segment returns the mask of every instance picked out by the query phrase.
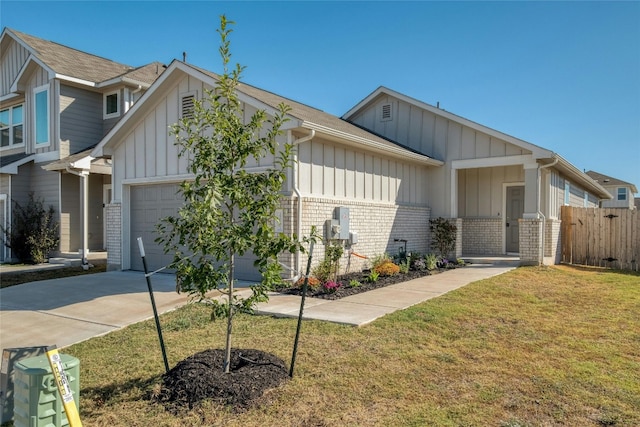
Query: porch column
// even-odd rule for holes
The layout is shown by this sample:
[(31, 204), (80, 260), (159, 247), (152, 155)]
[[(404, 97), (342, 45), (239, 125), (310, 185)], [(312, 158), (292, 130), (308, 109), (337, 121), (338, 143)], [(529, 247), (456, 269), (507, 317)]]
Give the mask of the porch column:
[(542, 265), (544, 256), (543, 238), (544, 240), (544, 219), (540, 214), (540, 187), (538, 181), (539, 170), (537, 163), (524, 164), (525, 186), (525, 194), (523, 218), (519, 222), (519, 244), (520, 260), (523, 265)]
[(81, 251), (83, 268), (88, 265), (87, 257), (88, 251), (88, 213), (89, 209), (88, 202), (89, 196), (89, 170), (84, 170), (79, 174), (80, 180), (80, 199), (81, 219), (80, 223), (81, 243)]

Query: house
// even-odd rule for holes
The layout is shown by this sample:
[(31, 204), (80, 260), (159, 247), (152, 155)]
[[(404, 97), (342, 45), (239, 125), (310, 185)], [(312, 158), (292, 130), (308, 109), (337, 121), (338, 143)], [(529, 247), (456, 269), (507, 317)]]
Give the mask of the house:
[[(307, 235), (314, 224), (347, 244), (342, 269), (356, 269), (363, 265), (362, 257), (398, 251), (399, 241), (406, 241), (408, 251), (430, 252), (429, 218), (441, 216), (456, 222), (459, 231), (456, 253), (495, 255), (518, 252), (523, 263), (538, 264), (557, 260), (560, 228), (559, 211), (562, 204), (597, 205), (599, 199), (610, 197), (603, 188), (556, 153), (488, 128), (385, 88), (379, 88), (341, 118), (249, 85), (239, 84), (238, 95), (248, 116), (258, 108), (272, 115), (282, 101), (291, 107), (282, 140), (295, 144), (294, 164), (283, 190), (280, 227), (283, 232)], [(167, 265), (173, 258), (154, 243), (155, 226), (161, 218), (176, 212), (182, 201), (177, 189), (180, 182), (194, 178), (187, 173), (186, 160), (178, 157), (169, 129), (205, 91), (215, 86), (218, 75), (183, 62), (174, 61), (121, 121), (117, 123), (91, 153), (91, 157), (108, 159), (113, 163), (112, 199), (107, 206), (108, 268), (142, 270), (142, 265), (136, 242), (136, 237), (143, 237), (147, 261), (153, 270)], [(251, 255), (242, 260), (238, 278), (252, 280), (257, 278)], [(248, 165), (248, 169), (268, 167), (274, 159), (267, 157)], [(302, 261), (299, 255), (285, 260), (294, 270), (301, 271)], [(316, 247), (313, 258), (322, 260), (323, 248)]]
[(380, 87), (370, 94), (342, 117), (349, 122), (443, 162), (442, 166), (428, 170), (424, 185), (428, 187), (428, 204), (433, 215), (454, 219), (462, 232), (457, 254), (494, 256), (505, 254), (518, 254), (523, 264), (558, 263), (560, 258), (560, 207), (564, 205), (596, 207), (600, 199), (611, 198), (607, 191), (557, 153), (487, 127), (384, 87)]
[(634, 194), (638, 192), (637, 187), (633, 184), (593, 171), (588, 171), (585, 173), (606, 189), (612, 197), (612, 199), (600, 201), (600, 207), (605, 208), (616, 208), (635, 209), (636, 205), (634, 199)]
[[(88, 150), (96, 145), (160, 74), (165, 69), (160, 63), (154, 63), (135, 68), (10, 29), (5, 27), (0, 37), (0, 133), (0, 225), (7, 229), (12, 222), (13, 201), (25, 206), (29, 193), (55, 209), (56, 219), (60, 226), (60, 252), (74, 252), (90, 250), (101, 250), (105, 249), (103, 203), (110, 198), (111, 168), (108, 160), (91, 158)], [(3, 243), (0, 252), (0, 261), (9, 260), (12, 255)]]

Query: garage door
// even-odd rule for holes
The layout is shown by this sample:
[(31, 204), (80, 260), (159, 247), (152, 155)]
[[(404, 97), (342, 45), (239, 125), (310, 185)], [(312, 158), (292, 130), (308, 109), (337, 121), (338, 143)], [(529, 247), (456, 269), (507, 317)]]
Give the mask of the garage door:
[[(130, 220), (131, 270), (144, 271), (137, 243), (137, 237), (142, 237), (145, 249), (148, 268), (154, 271), (167, 265), (173, 261), (173, 254), (164, 254), (162, 245), (155, 243), (157, 236), (156, 227), (161, 218), (177, 215), (179, 209), (184, 203), (182, 197), (178, 192), (179, 184), (157, 184), (153, 185), (132, 186), (130, 193), (131, 207)], [(258, 271), (253, 265), (255, 258), (252, 254), (237, 258), (236, 278), (240, 280), (259, 281), (261, 277)]]

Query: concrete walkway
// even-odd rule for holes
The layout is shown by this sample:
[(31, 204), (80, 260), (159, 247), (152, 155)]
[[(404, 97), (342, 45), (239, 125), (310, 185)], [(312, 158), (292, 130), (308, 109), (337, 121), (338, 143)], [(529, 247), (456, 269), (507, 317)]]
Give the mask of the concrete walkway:
[[(151, 318), (153, 314), (144, 273), (127, 271), (102, 273), (36, 282), (0, 289), (0, 348), (56, 345), (60, 348), (119, 329), (127, 325)], [(333, 301), (308, 297), (305, 303), (304, 318), (324, 320), (352, 325), (364, 325), (384, 315), (438, 296), (472, 282), (490, 277), (514, 269), (508, 266), (472, 265), (467, 267), (417, 279)], [(175, 276), (167, 274), (156, 274), (152, 278), (155, 300), (160, 314), (188, 303), (188, 295), (175, 293)], [(269, 303), (259, 305), (258, 314), (297, 317), (300, 304), (300, 297), (288, 295), (272, 294)]]

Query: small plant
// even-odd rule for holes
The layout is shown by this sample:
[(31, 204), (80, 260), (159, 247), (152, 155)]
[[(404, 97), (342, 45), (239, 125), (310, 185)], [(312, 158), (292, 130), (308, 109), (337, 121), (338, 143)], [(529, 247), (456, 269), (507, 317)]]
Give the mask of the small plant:
[(321, 261), (313, 268), (312, 272), (315, 277), (319, 281), (318, 284), (328, 281), (332, 277), (333, 273), (333, 268), (332, 263), (327, 257)]
[(366, 279), (368, 283), (376, 283), (379, 277), (381, 275), (374, 270), (372, 270), (369, 274)]
[[(316, 290), (319, 288), (322, 282), (317, 278), (312, 276), (311, 275), (308, 279), (308, 283), (307, 284), (309, 288), (309, 289)], [(303, 287), (305, 278), (303, 277), (296, 281), (295, 286), (301, 288)]]
[(362, 283), (355, 279), (351, 279), (349, 283), (349, 287), (356, 288), (362, 286)]
[(323, 289), (329, 293), (334, 293), (343, 285), (339, 282), (332, 281), (328, 281), (323, 284)]
[(435, 254), (431, 253), (427, 255), (426, 255), (424, 259), (426, 264), (426, 269), (430, 271), (435, 269), (437, 268), (438, 258)]
[(407, 259), (406, 261), (399, 264), (399, 272), (402, 274), (407, 274), (409, 271), (409, 262)]
[(458, 261), (456, 262), (458, 266), (465, 266), (466, 264), (464, 260), (460, 258), (456, 260)]
[(417, 258), (419, 259), (415, 259), (412, 263), (412, 269), (418, 271), (423, 271), (427, 270), (427, 264), (424, 258)]
[(392, 276), (399, 273), (400, 271), (400, 267), (392, 262), (391, 261), (387, 261), (383, 263), (374, 268), (373, 271), (377, 272), (379, 275), (386, 276)]

